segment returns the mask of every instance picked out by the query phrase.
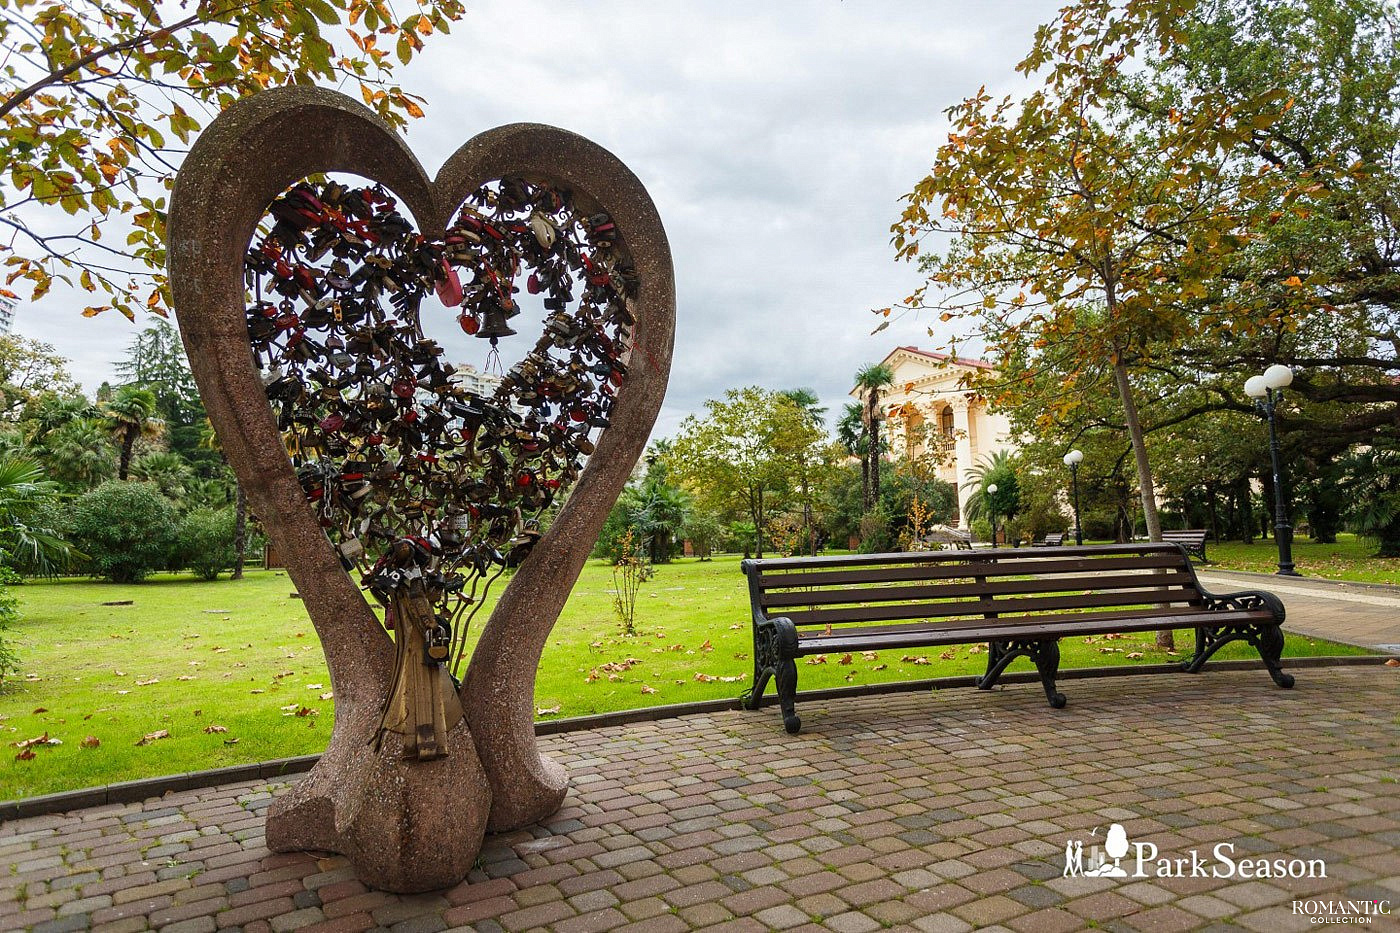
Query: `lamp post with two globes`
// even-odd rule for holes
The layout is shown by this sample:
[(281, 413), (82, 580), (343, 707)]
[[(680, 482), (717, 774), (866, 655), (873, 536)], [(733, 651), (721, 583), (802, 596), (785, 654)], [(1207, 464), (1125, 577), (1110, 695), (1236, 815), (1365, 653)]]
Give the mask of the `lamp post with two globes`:
[(1075, 540), (1077, 546), (1082, 546), (1083, 542), (1079, 495), (1077, 480), (1077, 472), (1080, 464), (1084, 458), (1083, 452), (1077, 449), (1073, 449), (1064, 455), (1063, 461), (1071, 469), (1073, 494), (1073, 503), (1075, 523)]
[(1276, 364), (1267, 368), (1263, 374), (1253, 376), (1245, 381), (1244, 393), (1252, 399), (1257, 410), (1266, 417), (1269, 428), (1269, 439), (1275, 497), (1275, 537), (1279, 554), (1277, 575), (1299, 576), (1292, 559), (1292, 529), (1288, 512), (1288, 503), (1276, 424), (1276, 410), (1282, 399), (1282, 390), (1293, 382), (1293, 370), (1286, 365)]

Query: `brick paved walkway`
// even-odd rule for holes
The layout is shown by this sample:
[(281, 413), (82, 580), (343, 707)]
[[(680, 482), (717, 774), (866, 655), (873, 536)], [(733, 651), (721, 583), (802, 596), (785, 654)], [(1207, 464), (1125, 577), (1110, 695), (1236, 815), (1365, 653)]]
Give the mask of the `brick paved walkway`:
[[(269, 854), (262, 842), (262, 811), (280, 786), (242, 784), (169, 795), (163, 799), (21, 820), (0, 827), (0, 929), (179, 931), (391, 928), (406, 933), (447, 928), (664, 931), (694, 929), (960, 930), (995, 926), (1038, 933), (1086, 928), (1173, 930), (1232, 924), (1261, 931), (1310, 929), (1289, 907), (1294, 898), (1388, 899), (1400, 911), (1400, 669), (1371, 667), (1301, 670), (1296, 690), (1280, 691), (1260, 671), (1068, 682), (1069, 709), (1052, 712), (1035, 684), (804, 704), (804, 734), (786, 737), (774, 711), (718, 713), (548, 737), (542, 744), (569, 767), (575, 784), (564, 809), (547, 826), (490, 839), (470, 882), (437, 895), (402, 897), (364, 890), (340, 858)], [(1086, 856), (1113, 821), (1173, 857), (1233, 842), (1235, 858), (1324, 859), (1327, 878), (1262, 880), (1063, 878), (1066, 840), (1082, 839)], [(1395, 917), (1384, 917), (1370, 928), (1395, 928)]]

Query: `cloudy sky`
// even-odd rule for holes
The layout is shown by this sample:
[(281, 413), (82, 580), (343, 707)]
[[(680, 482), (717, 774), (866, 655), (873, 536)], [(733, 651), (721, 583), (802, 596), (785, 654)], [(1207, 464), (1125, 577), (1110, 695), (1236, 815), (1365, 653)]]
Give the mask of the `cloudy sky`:
[[(918, 281), (914, 268), (893, 261), (888, 231), (899, 212), (898, 198), (926, 173), (947, 130), (942, 111), (985, 84), (993, 93), (1023, 90), (1027, 84), (1013, 70), (1039, 24), (1054, 15), (1059, 0), (946, 0), (686, 3), (670, 0), (564, 3), (539, 0), (468, 0), (468, 14), (450, 36), (433, 36), (424, 54), (401, 74), (404, 87), (428, 98), (427, 117), (411, 126), (408, 140), (430, 172), (467, 138), (488, 127), (519, 121), (550, 123), (583, 134), (621, 157), (650, 190), (668, 232), (676, 266), (679, 323), (671, 385), (656, 434), (671, 434), (682, 418), (731, 387), (754, 383), (774, 389), (811, 386), (835, 412), (845, 400), (853, 372), (901, 343), (937, 348), (926, 319), (907, 318), (874, 337), (870, 309), (896, 303)], [(80, 320), (81, 298), (59, 295), (37, 308), (21, 308), (16, 331), (55, 344), (89, 391), (111, 374), (111, 365), (138, 328), (114, 314), (91, 321)]]

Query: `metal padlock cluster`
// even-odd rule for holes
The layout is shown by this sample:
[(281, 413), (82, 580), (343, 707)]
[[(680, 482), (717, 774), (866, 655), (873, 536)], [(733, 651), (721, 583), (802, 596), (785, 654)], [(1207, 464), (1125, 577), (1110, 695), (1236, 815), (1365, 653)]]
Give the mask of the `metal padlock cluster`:
[[(426, 633), (424, 663), (440, 664), (458, 656), (466, 627), (461, 618), (502, 570), (525, 559), (538, 536), (538, 518), (579, 475), (594, 446), (589, 434), (608, 425), (615, 392), (625, 379), (633, 319), (626, 303), (639, 287), (613, 219), (595, 209), (577, 210), (570, 192), (510, 177), (485, 185), (468, 199), (441, 243), (420, 236), (389, 194), (376, 186), (354, 188), (334, 181), (298, 184), (272, 204), (260, 238), (247, 254), (249, 341), (303, 490), (347, 570), (359, 569), (364, 587), (387, 607), (398, 596), (431, 601), (437, 624)], [(439, 344), (423, 335), (423, 316), (444, 306), (465, 332), (493, 343), (512, 335), (521, 287), (542, 299), (547, 313), (543, 333), (488, 397), (463, 387)]]

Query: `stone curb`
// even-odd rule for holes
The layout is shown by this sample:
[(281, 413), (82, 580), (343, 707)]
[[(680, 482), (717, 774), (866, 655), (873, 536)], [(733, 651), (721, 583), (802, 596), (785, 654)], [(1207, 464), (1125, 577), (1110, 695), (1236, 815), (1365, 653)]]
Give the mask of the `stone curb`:
[[(137, 802), (171, 793), (244, 781), (273, 779), (309, 771), (320, 755), (307, 755), (123, 782), (9, 801), (0, 801), (0, 822), (104, 805)], [(737, 697), (706, 701), (649, 707), (535, 723), (536, 735), (550, 735), (743, 708)], [(798, 692), (797, 700), (804, 702), (975, 686), (978, 677), (966, 675), (931, 679), (850, 686)], [(1094, 679), (1128, 675), (1182, 673), (1178, 664), (1153, 664), (1060, 670), (1058, 680)], [(1313, 668), (1385, 664), (1391, 657), (1384, 655), (1283, 658), (1282, 665), (1291, 668)], [(1263, 670), (1262, 661), (1228, 660), (1207, 663), (1207, 670)], [(1030, 670), (1004, 673), (999, 683), (1038, 683), (1038, 674)], [(776, 699), (769, 696), (765, 706)]]

